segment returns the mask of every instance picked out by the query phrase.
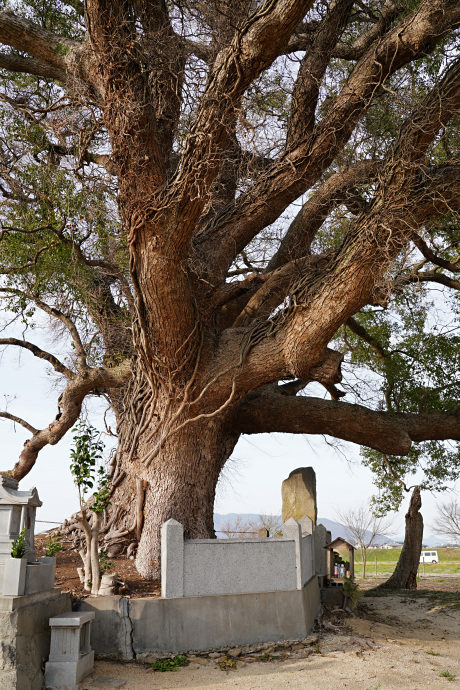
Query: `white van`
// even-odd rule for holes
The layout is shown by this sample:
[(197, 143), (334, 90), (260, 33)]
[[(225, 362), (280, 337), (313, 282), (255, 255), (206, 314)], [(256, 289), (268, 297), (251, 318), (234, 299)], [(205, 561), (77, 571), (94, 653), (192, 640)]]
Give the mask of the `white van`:
[(437, 551), (422, 551), (420, 557), (420, 563), (431, 563), (435, 564), (439, 562), (438, 555)]

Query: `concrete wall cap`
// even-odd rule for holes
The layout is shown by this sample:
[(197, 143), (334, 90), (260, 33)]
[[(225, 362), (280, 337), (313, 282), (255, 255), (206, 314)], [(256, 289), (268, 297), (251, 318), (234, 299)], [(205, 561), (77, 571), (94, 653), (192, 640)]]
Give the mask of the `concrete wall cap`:
[(163, 523), (163, 527), (164, 525), (171, 526), (178, 526), (183, 527), (181, 526), (183, 525), (174, 519), (172, 518)]
[(81, 611), (79, 612), (72, 612), (59, 614), (58, 616), (49, 619), (49, 624), (52, 627), (79, 627), (95, 618), (95, 611)]

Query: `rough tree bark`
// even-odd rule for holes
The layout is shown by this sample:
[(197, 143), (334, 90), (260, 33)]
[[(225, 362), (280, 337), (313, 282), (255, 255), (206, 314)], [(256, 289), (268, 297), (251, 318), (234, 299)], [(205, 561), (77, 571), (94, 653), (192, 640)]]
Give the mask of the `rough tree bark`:
[(423, 518), (420, 512), (421, 502), (420, 487), (416, 486), (413, 490), (408, 511), (405, 517), (405, 537), (403, 547), (397, 564), (395, 570), (391, 576), (386, 582), (381, 584), (377, 589), (417, 589), (417, 574), (420, 562), (420, 556), (422, 548), (423, 532)]
[[(186, 538), (214, 536), (212, 516), (217, 480), (240, 435), (276, 431), (331, 435), (395, 455), (408, 453), (412, 443), (430, 439), (460, 439), (459, 412), (454, 408), (411, 415), (394, 409), (383, 412), (340, 402), (343, 354), (328, 347), (338, 332), (365, 306), (388, 303), (392, 291), (419, 279), (418, 269), (394, 276), (394, 261), (411, 246), (416, 232), (433, 218), (460, 208), (460, 167), (455, 156), (427, 164), (427, 150), (460, 110), (460, 63), (458, 56), (405, 121), (383, 157), (349, 162), (348, 143), (375, 99), (388, 92), (386, 81), (413, 61), (425, 58), (460, 25), (460, 8), (456, 0), (424, 0), (409, 9), (385, 1), (380, 15), (348, 0), (314, 4), (313, 0), (226, 0), (222, 13), (211, 3), (200, 4), (210, 41), (195, 42), (170, 14), (176, 3), (119, 0), (86, 0), (84, 7), (85, 38), (79, 41), (62, 38), (10, 12), (0, 12), (0, 41), (8, 50), (0, 59), (0, 67), (54, 79), (98, 113), (96, 132), (106, 135), (104, 152), (82, 151), (82, 139), (74, 146), (79, 166), (102, 163), (115, 176), (123, 237), (117, 240), (121, 255), (129, 254), (129, 269), (102, 241), (89, 248), (64, 225), (53, 227), (53, 238), (72, 249), (72, 259), (84, 267), (86, 284), (78, 289), (97, 336), (103, 339), (101, 365), (92, 365), (93, 332), (84, 341), (76, 325), (80, 316), (51, 306), (35, 290), (0, 284), (0, 296), (35, 305), (68, 330), (75, 351), (70, 365), (26, 341), (0, 337), (0, 345), (21, 347), (47, 362), (68, 382), (59, 400), (59, 415), (43, 430), (5, 411), (0, 416), (19, 422), (32, 433), (11, 473), (20, 480), (30, 471), (44, 445), (57, 443), (76, 421), (86, 395), (103, 395), (109, 400), (117, 418), (118, 448), (111, 465), (112, 509), (100, 528), (108, 545), (139, 542), (136, 565), (143, 577), (158, 575), (160, 525), (171, 516), (184, 524)], [(267, 74), (278, 58), (301, 51), (285, 129), (276, 146), (259, 156), (244, 146), (246, 96), (250, 87)], [(246, 258), (245, 249), (305, 193), (309, 197), (270, 258), (255, 269)], [(349, 208), (349, 224), (340, 243), (316, 254), (313, 242), (329, 213)], [(350, 60), (349, 76), (328, 103), (319, 102), (332, 59)], [(201, 61), (192, 119), (188, 111), (190, 60)], [(313, 381), (323, 385), (333, 400), (296, 396)], [(345, 31), (363, 11), (362, 32), (352, 43)], [(18, 276), (35, 267), (39, 256), (16, 268)], [(54, 156), (72, 155), (72, 150), (50, 143)], [(434, 269), (431, 280), (457, 282)], [(364, 328), (355, 325), (353, 333), (372, 343)], [(458, 271), (455, 262), (443, 263), (445, 271)], [(366, 201), (355, 188), (368, 184)], [(0, 232), (0, 242), (21, 229)], [(199, 19), (191, 3), (191, 26)], [(9, 264), (2, 274), (15, 273)]]

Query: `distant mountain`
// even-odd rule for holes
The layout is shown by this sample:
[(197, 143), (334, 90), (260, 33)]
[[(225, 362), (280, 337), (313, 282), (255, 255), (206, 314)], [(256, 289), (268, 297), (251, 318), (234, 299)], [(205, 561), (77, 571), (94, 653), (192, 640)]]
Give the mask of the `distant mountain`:
[[(454, 541), (452, 537), (447, 536), (443, 537), (442, 536), (430, 535), (432, 536), (423, 537), (423, 546), (428, 548), (432, 548), (439, 547), (446, 544), (450, 544)], [(397, 541), (404, 542), (404, 536), (401, 536), (394, 539)]]
[(217, 533), (218, 537), (223, 535), (219, 535), (219, 531), (221, 530), (224, 525), (229, 524), (235, 523), (239, 517), (241, 523), (246, 523), (258, 520), (260, 514), (240, 514), (232, 513), (223, 515), (214, 513), (214, 528)]
[[(226, 515), (214, 514), (214, 526), (217, 534), (224, 524), (233, 523), (239, 518), (241, 523), (253, 522), (257, 522), (260, 514), (241, 514), (231, 513)], [(327, 530), (331, 532), (331, 536), (332, 540), (341, 537), (347, 539), (347, 530), (343, 525), (335, 521), (326, 518), (318, 517), (317, 524), (323, 524)], [(384, 534), (383, 536), (376, 539), (376, 544), (378, 545), (394, 541)], [(367, 531), (366, 536), (370, 539), (371, 534)], [(273, 516), (280, 520), (281, 520), (281, 516)], [(217, 536), (223, 536), (218, 534)]]

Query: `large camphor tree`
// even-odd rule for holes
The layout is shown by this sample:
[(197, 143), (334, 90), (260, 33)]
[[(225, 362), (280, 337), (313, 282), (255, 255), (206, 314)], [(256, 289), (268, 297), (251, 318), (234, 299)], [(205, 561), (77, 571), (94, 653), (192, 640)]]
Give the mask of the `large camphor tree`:
[[(184, 524), (187, 538), (213, 536), (213, 505), (217, 480), (240, 435), (275, 432), (327, 435), (366, 446), (366, 462), (376, 468), (383, 483), (423, 467), (428, 485), (458, 476), (457, 442), (460, 438), (458, 317), (459, 307), (460, 103), (459, 0), (114, 0), (1, 2), (0, 249), (0, 294), (5, 315), (0, 345), (25, 349), (47, 361), (61, 379), (57, 416), (42, 430), (7, 409), (0, 416), (21, 422), (31, 433), (14, 468), (1, 468), (20, 480), (27, 475), (45, 444), (56, 444), (75, 423), (87, 395), (105, 396), (116, 417), (118, 445), (111, 463), (112, 505), (104, 526), (107, 541), (138, 542), (136, 567), (148, 579), (158, 573), (160, 525), (172, 516)], [(59, 342), (70, 342), (68, 357), (60, 359), (34, 342), (34, 336), (12, 337), (15, 318), (26, 328), (47, 318)]]

